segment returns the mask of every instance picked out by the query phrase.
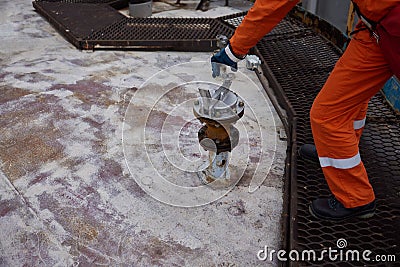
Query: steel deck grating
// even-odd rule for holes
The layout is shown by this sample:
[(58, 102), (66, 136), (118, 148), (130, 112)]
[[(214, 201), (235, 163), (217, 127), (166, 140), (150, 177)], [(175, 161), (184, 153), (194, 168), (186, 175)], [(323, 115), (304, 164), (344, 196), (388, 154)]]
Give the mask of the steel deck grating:
[[(292, 192), (290, 206), (291, 224), (286, 232), (289, 249), (296, 249), (300, 251), (313, 249), (317, 251), (330, 247), (336, 248), (336, 241), (341, 238), (345, 238), (348, 243), (347, 249), (363, 251), (368, 249), (372, 251), (374, 255), (384, 255), (393, 254), (399, 260), (400, 212), (400, 119), (384, 100), (383, 95), (379, 94), (370, 100), (370, 106), (367, 116), (367, 123), (360, 144), (360, 152), (376, 194), (377, 202), (377, 211), (375, 216), (368, 220), (353, 219), (342, 223), (323, 222), (316, 220), (309, 214), (308, 207), (310, 202), (317, 197), (328, 196), (330, 192), (324, 179), (321, 168), (317, 165), (308, 163), (297, 157), (296, 151), (290, 151), (292, 156), (291, 163), (294, 170), (291, 174)], [(295, 144), (291, 147), (296, 150), (301, 144), (313, 142), (309, 119), (309, 113), (312, 103), (341, 54), (339, 50), (325, 39), (317, 34), (304, 29), (303, 34), (286, 34), (285, 29), (274, 37), (268, 36), (258, 43), (257, 48), (279, 85), (294, 110), (295, 132)], [(379, 263), (363, 262), (330, 262), (326, 256), (323, 262), (303, 262), (299, 265), (353, 266), (374, 265), (380, 265)]]
[(199, 51), (214, 51), (217, 47), (216, 35), (223, 34), (229, 37), (233, 34), (233, 29), (217, 19), (207, 18), (130, 18), (123, 15), (112, 7), (128, 4), (128, 1), (118, 0), (113, 1), (105, 0), (40, 0), (32, 2), (35, 9), (42, 15), (64, 36), (79, 49), (91, 50), (96, 49), (129, 49), (154, 50)]
[[(367, 115), (368, 117), (368, 121), (381, 122), (386, 122), (395, 123), (400, 121), (400, 114), (398, 114), (394, 113), (392, 107), (388, 104), (384, 97), (383, 93), (379, 93), (371, 99), (370, 103), (369, 103)], [(384, 103), (386, 104), (381, 104)]]
[(107, 4), (89, 3), (83, 3), (77, 4), (66, 2), (60, 2), (36, 1), (32, 4), (38, 12), (42, 15), (69, 41), (77, 47), (81, 49), (83, 48), (83, 44), (82, 39), (89, 35), (94, 31), (96, 31), (116, 21), (123, 19), (125, 17)]
[(278, 38), (278, 36), (287, 38), (289, 35), (304, 34), (309, 34), (307, 33), (311, 31), (306, 26), (295, 20), (289, 17), (285, 17), (276, 27), (273, 28), (271, 32), (264, 37), (264, 39), (274, 39)]
[(46, 2), (66, 4), (74, 4), (75, 9), (80, 9), (80, 4), (106, 4), (114, 8), (119, 9), (126, 7), (128, 7), (129, 3), (129, 0), (36, 0), (33, 2), (42, 2), (45, 4)]
[[(264, 37), (265, 39), (276, 38), (276, 36), (281, 36), (283, 39), (289, 35), (303, 34), (308, 32), (311, 30), (297, 20), (293, 19), (289, 17), (285, 17), (271, 32)], [(243, 20), (247, 13), (248, 12), (243, 12), (221, 17), (219, 19), (227, 24), (233, 28), (235, 28), (239, 26)]]
[(224, 16), (217, 18), (221, 21), (226, 23), (232, 27), (233, 28), (234, 28), (238, 27), (246, 15), (247, 13), (247, 11), (243, 12), (242, 12), (234, 14)]
[(124, 18), (91, 34), (87, 37), (83, 39), (83, 42), (93, 48), (129, 48), (145, 50), (166, 50), (189, 51), (213, 51), (217, 48), (216, 43), (216, 36), (222, 32), (230, 36), (233, 34), (233, 30), (215, 19), (205, 18)]
[(108, 4), (119, 1), (128, 3), (130, 1), (128, 0), (36, 0), (36, 2), (46, 2), (61, 3), (80, 4)]
[[(288, 150), (291, 169), (287, 172), (292, 186), (285, 193), (290, 194), (289, 227), (284, 231), (287, 243), (286, 248), (299, 250), (310, 249), (320, 250), (327, 247), (335, 248), (338, 238), (346, 238), (349, 244), (348, 249), (370, 250), (377, 254), (396, 254), (398, 260), (400, 228), (399, 221), (400, 142), (399, 138), (400, 126), (400, 117), (394, 113), (379, 94), (371, 100), (366, 126), (360, 144), (360, 152), (376, 192), (378, 208), (376, 216), (368, 220), (354, 220), (341, 223), (333, 223), (316, 221), (308, 214), (308, 204), (314, 198), (330, 194), (319, 166), (307, 163), (296, 157), (297, 146), (313, 141), (309, 121), (309, 110), (315, 97), (342, 53), (332, 43), (295, 19), (287, 17), (269, 34), (258, 43), (257, 48), (270, 73), (264, 74), (273, 77), (276, 94), (284, 97), (279, 99), (288, 112), (292, 124), (292, 139)], [(122, 16), (117, 12), (111, 13), (117, 17), (105, 23), (103, 15), (110, 11), (110, 4), (119, 1), (87, 0), (66, 0), (64, 1), (34, 1), (35, 8), (53, 24), (65, 36), (80, 49), (94, 49), (96, 45), (112, 47), (136, 47), (142, 50), (155, 49), (186, 51), (211, 51), (216, 48), (214, 41), (206, 38), (214, 39), (217, 34), (231, 35), (247, 13), (240, 13), (215, 19), (187, 19), (185, 25), (179, 25), (184, 19), (130, 19)], [(88, 20), (85, 24), (69, 21), (77, 12), (98, 15), (92, 20)], [(346, 263), (327, 262), (321, 263), (304, 262), (300, 265), (347, 266)], [(348, 265), (371, 265), (371, 263), (352, 262)], [(57, 4), (60, 12), (53, 12), (50, 7)], [(74, 10), (66, 10), (66, 7), (72, 7), (71, 3), (77, 3)], [(346, 38), (338, 37), (339, 42)], [(75, 28), (66, 28), (72, 24)], [(85, 8), (85, 4), (92, 7)]]
[(92, 34), (87, 38), (90, 40), (126, 40), (130, 39), (145, 40), (188, 40), (196, 38), (203, 39), (214, 39), (219, 30), (219, 24), (214, 20), (199, 18), (200, 19), (188, 18), (175, 19), (173, 18), (154, 18), (150, 19), (140, 18), (125, 18)]

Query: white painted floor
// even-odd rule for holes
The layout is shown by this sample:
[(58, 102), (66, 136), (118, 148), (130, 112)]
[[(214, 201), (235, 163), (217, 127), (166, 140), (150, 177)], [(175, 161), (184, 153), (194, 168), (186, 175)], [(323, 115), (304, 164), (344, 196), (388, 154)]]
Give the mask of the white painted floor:
[[(254, 73), (245, 69), (244, 62), (240, 63), (231, 88), (246, 101), (245, 116), (236, 124), (241, 136), (239, 144), (232, 153), (231, 171), (238, 184), (225, 190), (215, 190), (200, 184), (195, 171), (208, 156), (197, 144), (197, 132), (200, 126), (192, 113), (192, 102), (198, 96), (197, 87), (214, 88), (223, 82), (211, 78), (210, 53), (107, 51), (82, 52), (66, 41), (47, 21), (34, 11), (30, 1), (16, 0), (3, 0), (0, 4), (0, 161), (0, 266), (254, 266), (277, 265), (273, 262), (262, 262), (257, 259), (257, 252), (267, 246), (273, 249), (280, 249), (284, 166), (286, 142), (278, 139), (278, 133), (282, 126)], [(223, 1), (212, 2), (208, 12), (190, 10), (197, 2), (188, 2), (185, 9), (173, 10), (164, 7), (162, 12), (155, 11), (153, 16), (206, 16), (215, 17), (247, 9), (243, 1), (230, 1), (232, 7), (223, 7)]]

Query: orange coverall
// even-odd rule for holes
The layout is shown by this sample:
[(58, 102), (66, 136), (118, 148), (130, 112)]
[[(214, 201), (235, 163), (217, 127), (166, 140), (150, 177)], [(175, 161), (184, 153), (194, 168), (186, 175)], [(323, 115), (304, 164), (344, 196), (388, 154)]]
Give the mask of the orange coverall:
[[(392, 75), (387, 62), (386, 62), (376, 41), (367, 30), (359, 32), (355, 35), (344, 53), (337, 63), (322, 89), (314, 101), (310, 114), (312, 131), (320, 162), (326, 180), (331, 191), (340, 202), (347, 208), (358, 207), (369, 203), (375, 199), (374, 193), (359, 154), (358, 144), (365, 122), (368, 103), (371, 97), (375, 95)], [(245, 55), (261, 38), (275, 27), (281, 20), (298, 2), (293, 0), (257, 0), (235, 32), (234, 36), (230, 39), (231, 48), (236, 55)], [(390, 9), (399, 4), (400, 0), (355, 0), (362, 14), (371, 20), (378, 21), (387, 14)]]

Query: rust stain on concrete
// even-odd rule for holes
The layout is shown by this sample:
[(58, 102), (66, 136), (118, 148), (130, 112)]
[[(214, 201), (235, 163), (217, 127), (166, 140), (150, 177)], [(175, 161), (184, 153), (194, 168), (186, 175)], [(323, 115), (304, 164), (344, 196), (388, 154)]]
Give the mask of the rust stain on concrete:
[(59, 159), (63, 156), (61, 146), (47, 142), (48, 134), (46, 137), (34, 135), (28, 135), (26, 136), (23, 135), (17, 136), (12, 141), (2, 140), (3, 143), (13, 143), (14, 145), (4, 148), (0, 148), (0, 158), (3, 163), (3, 169), (6, 175), (9, 177), (10, 181), (13, 181), (40, 167), (43, 163), (54, 160)]
[(98, 237), (98, 233), (97, 229), (82, 218), (76, 217), (72, 217), (74, 218), (70, 218), (70, 222), (72, 230), (72, 231), (75, 235), (79, 237), (79, 241), (85, 243), (92, 241)]

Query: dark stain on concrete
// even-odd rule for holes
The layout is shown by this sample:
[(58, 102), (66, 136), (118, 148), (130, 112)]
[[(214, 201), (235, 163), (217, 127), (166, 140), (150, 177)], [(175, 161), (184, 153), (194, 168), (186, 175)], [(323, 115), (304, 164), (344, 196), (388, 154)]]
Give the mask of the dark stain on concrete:
[(120, 164), (115, 161), (111, 159), (105, 159), (103, 165), (100, 170), (99, 174), (99, 178), (105, 180), (114, 180), (118, 178), (119, 177), (121, 177), (123, 172)]
[(168, 100), (170, 105), (178, 105), (189, 100), (194, 100), (200, 95), (196, 92), (191, 91), (186, 88), (185, 85), (178, 86), (174, 83), (171, 83), (164, 87), (167, 88), (172, 88), (168, 93), (163, 96), (166, 99), (163, 101)]
[(146, 125), (146, 129), (151, 129), (156, 132), (160, 132), (166, 119), (168, 116), (168, 114), (164, 112), (156, 110), (152, 110), (149, 115)]
[(155, 66), (159, 67), (161, 69), (165, 69), (173, 66), (179, 63), (185, 62), (189, 62), (191, 59), (191, 57), (189, 56), (185, 56), (184, 54), (180, 55), (170, 55), (158, 54), (156, 58), (157, 62), (156, 61)]
[[(125, 264), (127, 265), (134, 264), (144, 266), (164, 266), (167, 262), (169, 266), (186, 266), (190, 263), (190, 259), (197, 258), (205, 253), (200, 249), (192, 249), (171, 240), (164, 240), (145, 231), (141, 231), (139, 233), (128, 236), (121, 241), (119, 249), (119, 255), (122, 260), (126, 260)], [(133, 258), (135, 258), (135, 262), (132, 262)]]
[(9, 199), (11, 200), (4, 200), (0, 201), (0, 217), (3, 217), (14, 211), (18, 210), (21, 204), (20, 202), (14, 199)]
[(229, 214), (233, 215), (234, 216), (240, 216), (246, 213), (245, 203), (244, 203), (242, 199), (238, 200), (231, 206), (228, 209)]
[(28, 73), (18, 73), (14, 74), (14, 78), (20, 81), (23, 81), (29, 83), (36, 83), (44, 81), (51, 81), (54, 79), (42, 74), (38, 72), (30, 72)]
[(116, 104), (116, 102), (110, 99), (110, 95), (112, 91), (112, 88), (101, 83), (98, 83), (91, 80), (80, 80), (73, 84), (57, 84), (51, 87), (49, 91), (53, 90), (57, 90), (64, 89), (73, 92), (74, 96), (75, 97), (83, 102), (85, 107), (88, 108), (94, 104), (98, 105), (102, 107), (107, 107)]
[(31, 180), (28, 185), (29, 187), (38, 183), (42, 183), (49, 175), (49, 173), (41, 173), (37, 174), (34, 178), (34, 179)]
[[(30, 91), (18, 88), (16, 88), (8, 86), (2, 86), (1, 85), (0, 90), (2, 96), (0, 99), (0, 105), (10, 101), (18, 100), (20, 98), (31, 93)], [(1, 74), (0, 75), (0, 79), (2, 79)]]
[(127, 188), (131, 194), (132, 193), (135, 197), (143, 198), (145, 197), (149, 197), (149, 196), (137, 183), (132, 176), (128, 175), (127, 175), (120, 177), (120, 178), (119, 182), (125, 187), (123, 188)]
[(47, 142), (46, 138), (50, 136), (23, 135), (17, 137), (16, 145), (3, 149), (0, 148), (0, 158), (3, 163), (4, 161), (3, 169), (5, 173), (12, 182), (24, 175), (37, 169), (45, 162), (62, 158), (63, 154), (63, 148), (60, 144)]

